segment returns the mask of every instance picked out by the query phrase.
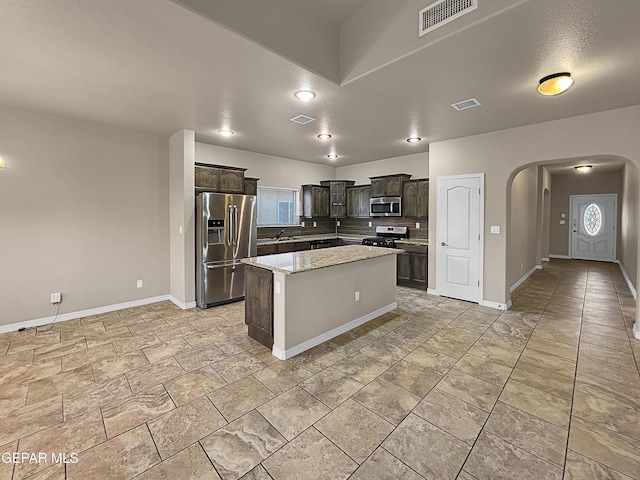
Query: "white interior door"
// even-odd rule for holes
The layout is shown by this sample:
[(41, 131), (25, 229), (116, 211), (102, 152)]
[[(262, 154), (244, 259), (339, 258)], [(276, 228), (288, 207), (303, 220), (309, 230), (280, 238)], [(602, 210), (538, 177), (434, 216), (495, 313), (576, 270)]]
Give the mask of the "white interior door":
[(480, 239), (483, 174), (468, 176), (438, 177), (437, 182), (436, 268), (436, 290), (439, 295), (476, 302), (480, 300), (481, 240)]
[(608, 194), (606, 195), (572, 195), (570, 199), (571, 221), (570, 240), (571, 258), (589, 260), (610, 261), (615, 261), (617, 211), (617, 194)]

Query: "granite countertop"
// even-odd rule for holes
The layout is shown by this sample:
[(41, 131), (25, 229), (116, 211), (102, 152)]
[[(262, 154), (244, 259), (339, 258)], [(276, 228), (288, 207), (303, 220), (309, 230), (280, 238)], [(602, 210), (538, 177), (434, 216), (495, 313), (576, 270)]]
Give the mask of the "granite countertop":
[(395, 243), (399, 245), (405, 244), (416, 245), (422, 245), (427, 246), (428, 244), (428, 239), (405, 239), (401, 240), (396, 240)]
[[(375, 235), (335, 234), (320, 234), (318, 235), (305, 235), (289, 237), (285, 237), (280, 240), (269, 238), (258, 239), (257, 245), (269, 245), (283, 243), (291, 243), (309, 241), (332, 239), (342, 238), (346, 239), (359, 240), (370, 237)], [(399, 240), (395, 243), (402, 243), (420, 245), (428, 245), (428, 239), (407, 239), (405, 240)]]
[(360, 245), (350, 245), (330, 248), (278, 254), (243, 259), (241, 263), (287, 274), (299, 273), (316, 269), (328, 267), (374, 258), (402, 253), (402, 249), (364, 246)]
[(321, 240), (330, 239), (335, 239), (340, 237), (335, 234), (320, 234), (318, 235), (305, 235), (289, 237), (284, 237), (281, 239), (268, 238), (258, 239), (257, 245), (266, 245), (284, 243), (291, 243), (309, 241)]

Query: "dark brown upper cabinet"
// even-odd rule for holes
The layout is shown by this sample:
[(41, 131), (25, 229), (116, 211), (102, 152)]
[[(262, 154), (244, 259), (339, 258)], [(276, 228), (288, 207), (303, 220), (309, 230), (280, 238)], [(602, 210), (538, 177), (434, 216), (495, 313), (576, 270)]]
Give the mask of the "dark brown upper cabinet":
[(347, 211), (346, 216), (356, 218), (366, 218), (370, 217), (370, 209), (371, 185), (363, 185), (361, 186), (357, 186), (347, 187)]
[(371, 197), (398, 197), (402, 196), (403, 190), (403, 182), (410, 180), (411, 175), (407, 174), (395, 174), (393, 175), (389, 175), (373, 177), (370, 177), (371, 181)]
[(302, 185), (303, 197), (303, 214), (305, 218), (320, 217), (328, 217), (330, 212), (329, 209), (329, 199), (330, 191), (329, 187), (316, 185)]
[(246, 169), (242, 168), (195, 163), (195, 188), (199, 190), (204, 190), (222, 193), (245, 193), (245, 182), (244, 173)]
[(429, 203), (429, 179), (416, 179), (404, 182), (403, 187), (402, 202), (403, 200), (403, 216), (405, 217), (417, 219), (423, 219), (428, 218), (429, 213), (428, 209)]
[(328, 180), (320, 182), (322, 186), (329, 187), (329, 214), (330, 218), (343, 218), (346, 216), (347, 206), (346, 190), (348, 186), (353, 186), (356, 181), (344, 180)]

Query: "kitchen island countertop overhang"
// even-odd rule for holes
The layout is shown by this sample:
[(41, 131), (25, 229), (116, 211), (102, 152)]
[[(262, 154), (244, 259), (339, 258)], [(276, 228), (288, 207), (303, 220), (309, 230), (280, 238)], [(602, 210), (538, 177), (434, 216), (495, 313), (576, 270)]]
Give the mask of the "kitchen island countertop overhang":
[(251, 337), (272, 348), (272, 354), (281, 359), (289, 358), (396, 308), (395, 292), (396, 276), (396, 255), (404, 251), (399, 249), (353, 245), (319, 250), (295, 252), (251, 258), (242, 260), (246, 267), (245, 298), (245, 319)]
[(388, 248), (354, 245), (323, 249), (293, 252), (243, 259), (241, 263), (287, 274), (292, 274), (364, 260), (402, 253), (403, 250)]

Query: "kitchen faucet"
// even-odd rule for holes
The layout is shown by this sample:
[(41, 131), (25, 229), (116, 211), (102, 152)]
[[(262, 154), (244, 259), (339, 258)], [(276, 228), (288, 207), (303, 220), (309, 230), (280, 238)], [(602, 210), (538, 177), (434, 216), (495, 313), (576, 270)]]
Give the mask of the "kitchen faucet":
[(277, 240), (279, 240), (282, 235), (285, 231), (283, 228), (280, 232), (276, 233), (275, 238)]

